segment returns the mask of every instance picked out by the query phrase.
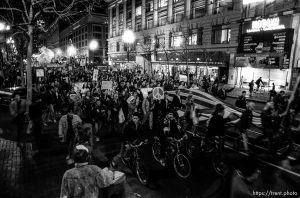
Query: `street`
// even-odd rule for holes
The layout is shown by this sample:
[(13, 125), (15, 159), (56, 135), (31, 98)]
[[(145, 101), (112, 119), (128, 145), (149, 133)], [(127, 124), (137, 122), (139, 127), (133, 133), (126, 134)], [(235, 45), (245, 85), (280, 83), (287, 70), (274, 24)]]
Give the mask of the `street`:
[[(13, 142), (1, 138), (1, 173), (5, 173), (1, 177), (1, 196), (6, 197), (45, 197), (50, 198), (59, 196), (61, 179), (64, 171), (71, 167), (66, 164), (66, 147), (58, 142), (57, 129), (55, 125), (51, 125), (46, 127), (43, 133), (43, 149), (38, 153), (33, 156), (30, 146), (26, 146), (25, 151), (21, 152)], [(207, 157), (200, 157), (192, 161), (192, 175), (187, 179), (182, 179), (177, 176), (171, 167), (164, 169), (153, 159), (151, 151), (151, 143), (143, 147), (143, 158), (146, 165), (150, 172), (150, 184), (146, 187), (140, 184), (133, 174), (129, 173), (126, 174), (126, 197), (134, 197), (139, 194), (142, 197), (176, 197), (180, 198), (189, 197), (228, 197), (230, 190), (231, 175), (223, 178), (215, 174), (210, 161)], [(259, 188), (262, 191), (270, 190), (277, 191), (295, 191), (299, 190), (300, 182), (300, 168), (299, 163), (294, 163), (286, 164), (287, 160), (278, 158), (270, 158), (262, 151), (260, 151), (260, 159), (259, 168), (262, 172)], [(96, 157), (97, 164), (107, 165), (112, 158), (119, 152), (120, 144), (120, 138), (107, 136), (97, 145)], [(7, 112), (2, 112), (1, 115), (0, 125), (3, 129), (5, 133), (0, 136), (13, 140), (15, 137), (15, 133), (12, 129), (11, 124), (7, 121), (10, 119)], [(226, 158), (228, 163), (233, 167), (243, 157), (244, 153), (231, 149), (229, 137), (226, 144)]]

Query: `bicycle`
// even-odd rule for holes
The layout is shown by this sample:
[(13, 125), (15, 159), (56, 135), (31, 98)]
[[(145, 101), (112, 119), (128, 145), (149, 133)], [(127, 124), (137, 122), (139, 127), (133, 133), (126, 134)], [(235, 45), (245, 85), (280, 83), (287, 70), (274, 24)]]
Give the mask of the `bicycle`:
[[(169, 137), (167, 140), (166, 155), (166, 161), (172, 161), (173, 167), (175, 172), (179, 177), (184, 178), (184, 179), (189, 177), (191, 173), (191, 164), (188, 158), (183, 154), (182, 155), (181, 149), (183, 142), (188, 138), (185, 134), (181, 139), (177, 139)], [(158, 162), (162, 161), (161, 160), (160, 155), (161, 157), (161, 145), (160, 141), (158, 137), (155, 137), (154, 140), (152, 147), (152, 152), (154, 159)]]
[(188, 133), (192, 136), (186, 145), (186, 149), (188, 156), (192, 159), (196, 158), (197, 156), (206, 155), (210, 155), (212, 164), (215, 172), (219, 175), (221, 176), (225, 176), (228, 172), (229, 171), (229, 167), (224, 162), (221, 151), (220, 150), (220, 141), (223, 141), (223, 138), (215, 138), (212, 140), (205, 137), (205, 135), (199, 134), (193, 132), (187, 131), (187, 133)]
[(143, 145), (148, 143), (145, 142), (142, 142), (136, 145), (132, 144), (128, 144), (128, 147), (124, 155), (121, 156), (121, 159), (125, 166), (131, 169), (136, 175), (138, 180), (144, 185), (148, 185), (149, 183), (149, 174), (147, 169), (145, 165), (141, 160), (139, 152), (139, 148)]

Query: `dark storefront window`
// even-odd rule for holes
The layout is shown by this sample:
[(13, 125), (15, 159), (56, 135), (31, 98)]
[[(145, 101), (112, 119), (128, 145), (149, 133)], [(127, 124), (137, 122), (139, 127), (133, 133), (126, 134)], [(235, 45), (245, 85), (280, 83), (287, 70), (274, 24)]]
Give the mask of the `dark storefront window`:
[(214, 44), (216, 44), (229, 43), (231, 36), (231, 30), (229, 26), (227, 25), (224, 26), (220, 25), (218, 26), (213, 26), (212, 29), (212, 39), (211, 43)]

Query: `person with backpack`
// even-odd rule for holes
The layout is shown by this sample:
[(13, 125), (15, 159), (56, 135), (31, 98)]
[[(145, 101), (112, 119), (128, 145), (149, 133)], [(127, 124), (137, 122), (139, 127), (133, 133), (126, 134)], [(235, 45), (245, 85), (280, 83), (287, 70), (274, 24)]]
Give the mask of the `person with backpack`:
[(246, 91), (242, 91), (242, 95), (238, 97), (238, 99), (236, 101), (235, 105), (240, 108), (245, 109), (246, 109), (247, 102), (246, 97)]
[(257, 85), (257, 90), (255, 91), (259, 91), (260, 85), (262, 84), (263, 85), (264, 84), (262, 80), (262, 77), (260, 77), (256, 80), (255, 84)]
[(249, 89), (250, 97), (252, 97), (252, 95), (254, 88), (254, 80), (252, 80), (249, 84)]

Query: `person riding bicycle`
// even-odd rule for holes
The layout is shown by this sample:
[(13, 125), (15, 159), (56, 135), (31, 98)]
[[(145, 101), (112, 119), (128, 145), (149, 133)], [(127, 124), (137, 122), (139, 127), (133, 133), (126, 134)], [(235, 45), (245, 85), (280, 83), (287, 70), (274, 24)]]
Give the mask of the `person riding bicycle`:
[(225, 111), (225, 107), (221, 104), (217, 104), (210, 120), (208, 126), (207, 138), (212, 139), (218, 138), (219, 140), (219, 152), (222, 152), (224, 145), (224, 140), (225, 128), (225, 124), (231, 122), (231, 120), (232, 114), (231, 114), (226, 118), (224, 118)]
[[(125, 155), (127, 150), (128, 150), (129, 144), (133, 144), (135, 145), (140, 143), (143, 141), (147, 142), (145, 134), (143, 132), (142, 128), (142, 124), (138, 113), (134, 113), (132, 116), (131, 120), (125, 125), (123, 133), (123, 146), (121, 151), (121, 155)], [(124, 153), (124, 145), (126, 149)]]
[(179, 124), (174, 111), (170, 110), (169, 110), (163, 122), (162, 128), (159, 139), (160, 139), (161, 145), (161, 163), (164, 167), (165, 162), (166, 152), (166, 145), (168, 138), (174, 138), (178, 139), (182, 137), (183, 135), (181, 132), (181, 128)]

